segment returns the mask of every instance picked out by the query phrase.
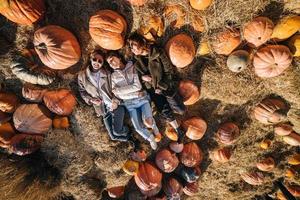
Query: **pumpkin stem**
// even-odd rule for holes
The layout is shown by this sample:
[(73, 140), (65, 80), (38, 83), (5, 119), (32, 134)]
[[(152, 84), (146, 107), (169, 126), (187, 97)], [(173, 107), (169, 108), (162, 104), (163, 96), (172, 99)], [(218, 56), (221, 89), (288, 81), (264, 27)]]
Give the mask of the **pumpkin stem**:
[(36, 46), (35, 47), (40, 50), (46, 50), (47, 48), (46, 44), (45, 43), (41, 43)]

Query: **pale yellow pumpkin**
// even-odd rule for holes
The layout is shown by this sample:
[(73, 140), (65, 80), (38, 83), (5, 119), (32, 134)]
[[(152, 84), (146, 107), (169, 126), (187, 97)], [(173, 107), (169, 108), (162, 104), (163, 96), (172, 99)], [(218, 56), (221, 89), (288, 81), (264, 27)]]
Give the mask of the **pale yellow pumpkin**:
[(210, 48), (208, 41), (201, 41), (200, 45), (199, 43), (199, 47), (197, 53), (197, 54), (201, 56), (205, 55), (210, 54), (211, 51)]
[(292, 54), (294, 54), (292, 55), (296, 57), (300, 56), (300, 34), (293, 36), (289, 41), (288, 45)]
[(272, 38), (276, 40), (283, 40), (287, 39), (293, 35), (298, 31), (300, 30), (300, 16), (289, 16), (281, 19), (274, 28), (273, 33), (271, 37)]

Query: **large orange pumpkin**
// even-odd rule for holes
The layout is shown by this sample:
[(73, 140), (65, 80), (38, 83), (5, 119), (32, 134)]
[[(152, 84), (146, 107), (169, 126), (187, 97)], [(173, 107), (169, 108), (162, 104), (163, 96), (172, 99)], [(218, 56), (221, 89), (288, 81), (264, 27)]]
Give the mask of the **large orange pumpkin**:
[(228, 55), (237, 48), (240, 44), (242, 40), (241, 39), (240, 32), (236, 29), (226, 29), (225, 31), (221, 32), (216, 36), (212, 42), (212, 46), (214, 50), (217, 54), (226, 55)]
[(1, 144), (0, 146), (4, 148), (8, 148), (10, 145), (12, 139), (16, 134), (15, 130), (12, 124), (11, 126), (11, 123), (7, 123), (9, 122), (2, 124), (0, 127), (0, 144)]
[(44, 64), (50, 68), (60, 70), (68, 68), (75, 64), (80, 60), (81, 54), (80, 46), (76, 38), (72, 33), (65, 29), (59, 26), (49, 25), (44, 27), (37, 30), (34, 34), (34, 38), (33, 42), (37, 53), (39, 57)]
[(19, 134), (16, 134), (12, 139), (10, 148), (13, 153), (21, 156), (30, 154), (34, 152), (39, 149), (44, 138), (42, 136), (38, 135)]
[(235, 124), (231, 122), (229, 122), (221, 125), (217, 132), (217, 136), (219, 140), (221, 143), (229, 145), (235, 142), (240, 134), (240, 132), (239, 127)]
[(176, 179), (172, 177), (170, 178), (165, 182), (164, 181), (163, 189), (166, 194), (169, 200), (170, 199), (180, 199), (180, 197), (182, 194), (182, 190), (183, 188), (181, 183)]
[(149, 191), (155, 189), (160, 186), (161, 186), (162, 176), (162, 174), (152, 163), (148, 162), (144, 162), (146, 163), (142, 163), (139, 165), (139, 169), (137, 173), (134, 177), (135, 182), (138, 187), (142, 190), (145, 191)]
[(15, 112), (14, 111), (13, 119), (14, 125), (17, 130), (24, 133), (40, 134), (44, 134), (48, 132), (51, 127), (53, 121), (49, 118), (50, 114), (50, 113), (44, 106), (36, 104), (24, 104), (20, 106), (19, 106)]
[(42, 18), (45, 12), (45, 7), (44, 0), (1, 0), (0, 4), (0, 13), (10, 20), (18, 24), (25, 25), (30, 25)]
[(179, 92), (182, 97), (183, 97), (184, 103), (186, 105), (192, 105), (196, 103), (200, 98), (200, 93), (199, 89), (195, 84), (193, 81), (187, 80), (181, 80), (179, 86)]
[(1, 92), (0, 93), (0, 111), (8, 113), (10, 113), (14, 112), (19, 104), (19, 101), (16, 95), (11, 93)]
[(190, 4), (192, 7), (193, 8), (197, 10), (204, 10), (212, 4), (212, 0), (190, 0)]
[(148, 1), (146, 0), (127, 0), (131, 5), (136, 6), (142, 6)]
[(180, 154), (180, 160), (182, 163), (183, 164), (188, 167), (193, 167), (200, 164), (203, 158), (203, 154), (202, 151), (196, 143), (192, 142), (191, 143), (185, 144), (183, 150)]
[(201, 139), (204, 135), (207, 129), (207, 123), (202, 119), (198, 117), (193, 117), (189, 119), (185, 121), (184, 120), (183, 127), (187, 130), (186, 132), (186, 136), (191, 139), (193, 140), (197, 140)]
[(166, 8), (165, 6), (164, 11), (165, 19), (170, 22), (170, 26), (176, 28), (180, 28), (184, 25), (185, 21), (185, 16), (186, 16), (185, 12), (184, 7), (178, 4), (169, 4), (171, 5), (166, 5)]
[(274, 77), (279, 75), (291, 65), (292, 61), (292, 55), (288, 47), (281, 45), (269, 45), (267, 46), (262, 48), (258, 50), (254, 56), (253, 64), (255, 71), (256, 74), (260, 77), (265, 78), (269, 78)]
[(245, 25), (244, 28), (244, 37), (248, 43), (252, 46), (259, 47), (270, 39), (273, 31), (274, 25), (272, 21), (269, 18), (265, 17), (257, 17), (250, 22)]
[(49, 110), (59, 115), (70, 115), (72, 112), (77, 103), (72, 91), (71, 91), (67, 89), (60, 89), (58, 90), (50, 91), (46, 92), (43, 99), (45, 104)]
[(175, 153), (173, 153), (167, 149), (162, 149), (164, 150), (159, 151), (156, 155), (155, 161), (158, 168), (162, 170), (162, 171), (166, 173), (170, 173), (176, 169), (179, 163), (179, 161)]
[(194, 46), (193, 39), (189, 36), (185, 34), (178, 34), (170, 39), (167, 43), (165, 48), (168, 55), (173, 65), (174, 65), (179, 68), (183, 68), (191, 64), (194, 59), (196, 51)]
[(268, 98), (269, 99), (265, 99), (256, 106), (253, 113), (255, 119), (264, 124), (267, 124), (278, 123), (284, 120), (285, 118), (283, 111), (287, 110), (287, 108), (286, 104), (282, 101), (278, 99), (274, 99)]
[(43, 89), (30, 84), (25, 84), (22, 89), (22, 94), (25, 99), (32, 102), (41, 102), (45, 93), (47, 90), (48, 89)]
[(124, 38), (126, 33), (127, 27), (127, 23), (123, 17), (121, 15), (114, 11), (110, 10), (101, 10), (91, 17), (89, 23), (89, 32), (93, 40), (99, 45), (103, 48), (109, 50), (117, 50), (123, 47), (124, 45)]

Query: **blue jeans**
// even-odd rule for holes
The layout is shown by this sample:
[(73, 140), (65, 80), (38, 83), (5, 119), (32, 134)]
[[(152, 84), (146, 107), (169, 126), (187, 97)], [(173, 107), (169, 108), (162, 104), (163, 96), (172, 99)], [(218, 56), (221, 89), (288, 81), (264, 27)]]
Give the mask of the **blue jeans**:
[(154, 132), (158, 132), (158, 129), (155, 122), (152, 114), (152, 110), (150, 104), (148, 95), (143, 97), (130, 100), (126, 100), (125, 99), (124, 104), (128, 111), (129, 112), (132, 123), (135, 129), (145, 140), (149, 140), (149, 138), (151, 135), (151, 133), (145, 126), (142, 119), (147, 119), (151, 118), (153, 122), (153, 124), (152, 128)]

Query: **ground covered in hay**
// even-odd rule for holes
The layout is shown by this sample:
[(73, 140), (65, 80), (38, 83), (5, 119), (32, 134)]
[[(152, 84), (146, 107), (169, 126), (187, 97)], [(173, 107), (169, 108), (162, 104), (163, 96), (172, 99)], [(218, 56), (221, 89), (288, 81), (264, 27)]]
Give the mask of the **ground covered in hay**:
[[(0, 16), (0, 34), (6, 37), (11, 43), (8, 53), (0, 58), (1, 74), (5, 80), (6, 90), (15, 92), (21, 98), (22, 82), (11, 73), (10, 68), (11, 57), (15, 52), (27, 47), (32, 47), (33, 34), (36, 29), (47, 24), (55, 24), (66, 28), (75, 34), (80, 43), (82, 51), (82, 58), (80, 62), (66, 71), (58, 73), (59, 79), (50, 88), (63, 87), (71, 88), (78, 98), (79, 104), (70, 118), (71, 122), (70, 130), (62, 131), (54, 130), (49, 133), (40, 152), (25, 158), (17, 157), (0, 153), (0, 186), (1, 200), (23, 200), (69, 199), (84, 200), (109, 199), (103, 190), (108, 187), (124, 185), (131, 179), (122, 170), (122, 166), (132, 148), (128, 144), (110, 141), (100, 119), (96, 117), (93, 108), (86, 106), (80, 98), (77, 90), (76, 75), (86, 62), (87, 56), (97, 45), (91, 40), (88, 31), (88, 25), (89, 17), (99, 9), (109, 9), (116, 10), (124, 16), (129, 24), (129, 32), (136, 30), (147, 18), (150, 14), (163, 16), (163, 7), (168, 4), (181, 4), (186, 11), (185, 25), (179, 29), (173, 29), (165, 22), (166, 28), (164, 36), (157, 41), (162, 47), (173, 34), (184, 32), (192, 36), (197, 48), (202, 40), (206, 40), (226, 27), (231, 26), (241, 28), (243, 24), (256, 16), (267, 16), (275, 23), (283, 16), (300, 13), (300, 0), (215, 0), (210, 8), (202, 12), (197, 12), (191, 8), (186, 0), (150, 0), (144, 7), (131, 7), (122, 0), (74, 0), (70, 1), (58, 0), (46, 0), (47, 8), (45, 19), (35, 26), (18, 26), (8, 21), (4, 17)], [(202, 173), (199, 183), (200, 191), (198, 196), (183, 199), (232, 200), (245, 200), (257, 198), (266, 193), (275, 194), (273, 187), (273, 181), (283, 177), (288, 166), (286, 157), (300, 150), (285, 144), (273, 135), (273, 127), (261, 124), (251, 117), (251, 111), (253, 106), (265, 98), (271, 96), (283, 99), (292, 110), (300, 109), (300, 59), (294, 59), (293, 65), (280, 76), (269, 79), (257, 78), (251, 65), (243, 73), (235, 74), (227, 69), (225, 56), (216, 55), (212, 53), (207, 56), (197, 56), (191, 65), (180, 71), (182, 78), (193, 80), (199, 87), (201, 91), (201, 98), (196, 104), (188, 107), (187, 115), (182, 119), (192, 116), (199, 116), (206, 120), (208, 129), (203, 139), (198, 142), (205, 154), (205, 158), (201, 165)], [(236, 143), (232, 146), (233, 156), (229, 163), (219, 164), (212, 162), (209, 156), (211, 151), (215, 149), (218, 144), (215, 139), (215, 133), (220, 124), (229, 121), (237, 122), (241, 130), (241, 135)], [(242, 181), (239, 174), (245, 171), (255, 169), (255, 163), (263, 157), (271, 154), (276, 159), (276, 169), (271, 173), (265, 173), (267, 180), (263, 186), (252, 186)], [(202, 16), (206, 30), (201, 33), (194, 31), (191, 27), (191, 17), (195, 14)], [(265, 137), (273, 140), (271, 147), (267, 150), (259, 149), (259, 144)], [(167, 144), (165, 140), (161, 145)]]

